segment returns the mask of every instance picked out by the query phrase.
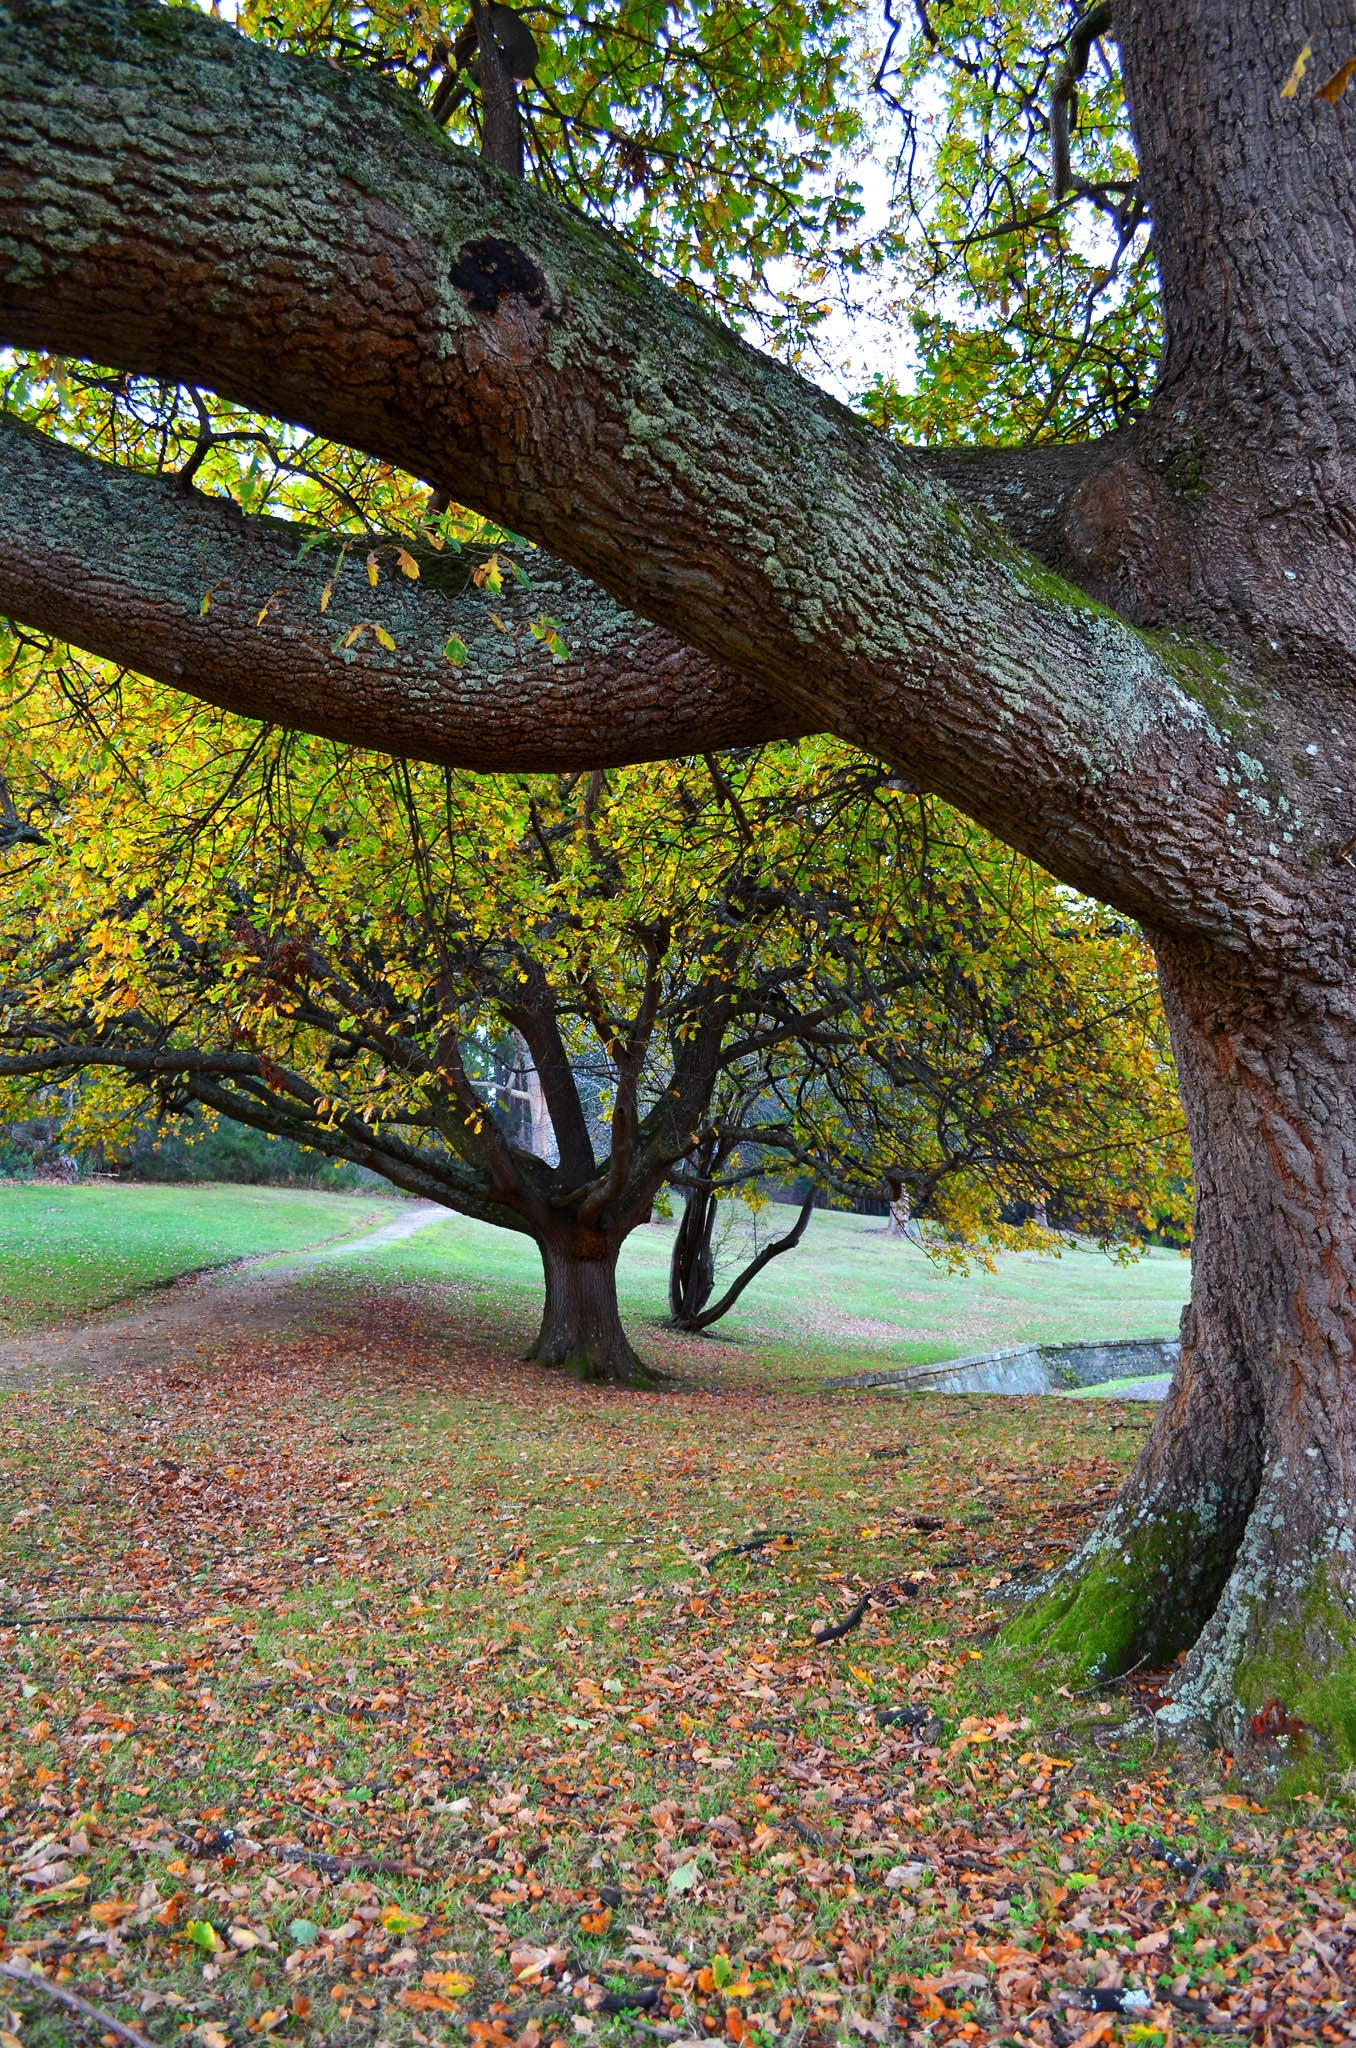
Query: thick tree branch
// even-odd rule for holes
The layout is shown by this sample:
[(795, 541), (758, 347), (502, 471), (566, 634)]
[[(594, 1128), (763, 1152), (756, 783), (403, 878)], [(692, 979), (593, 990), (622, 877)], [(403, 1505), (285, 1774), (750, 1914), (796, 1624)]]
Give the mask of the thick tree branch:
[[(562, 562), (544, 555), (529, 556), (530, 589), (509, 582), (493, 600), (472, 585), (467, 557), (421, 549), (422, 575), (413, 582), (396, 567), (396, 543), (376, 546), (381, 583), (373, 589), (364, 566), (374, 543), (333, 538), (308, 547), (315, 534), (274, 519), (246, 518), (232, 503), (93, 459), (0, 417), (0, 612), (225, 708), (399, 753), (469, 767), (593, 767), (794, 733), (802, 725), (754, 687), (628, 613)], [(560, 661), (531, 629), (545, 614), (559, 623), (569, 656)], [(467, 647), (459, 666), (444, 651), (454, 637)], [(396, 643), (387, 650), (376, 637), (379, 625)]]
[[(1196, 934), (1249, 955), (1304, 954), (1345, 916), (1330, 861), (1352, 832), (1352, 801), (1336, 760), (1291, 773), (1299, 730), (1269, 737), (1264, 713), (1215, 722), (1201, 698), (1238, 702), (1230, 658), (1151, 641), (1043, 573), (911, 455), (657, 285), (599, 230), (448, 145), (420, 107), (373, 80), (262, 47), (192, 9), (135, 7), (122, 0), (0, 0), (0, 80), (7, 116), (0, 144), (0, 329), (8, 338), (198, 385), (386, 457), (560, 553), (627, 605), (774, 693), (809, 727), (830, 727), (898, 763), (1050, 868), (1167, 933)], [(1250, 793), (1258, 758), (1274, 764), (1288, 804), (1285, 846)], [(1155, 499), (1148, 545), (1156, 563), (1176, 544)], [(517, 759), (515, 734), (504, 722), (501, 761)]]
[(519, 1212), (495, 1201), (491, 1190), (460, 1171), (456, 1158), (408, 1145), (389, 1132), (377, 1133), (350, 1112), (329, 1127), (314, 1114), (320, 1091), (297, 1076), (278, 1073), (275, 1082), (265, 1083), (262, 1063), (255, 1055), (88, 1038), (69, 1042), (33, 1031), (24, 1050), (0, 1054), (0, 1078), (38, 1078), (100, 1069), (117, 1071), (151, 1082), (176, 1082), (184, 1096), (221, 1115), (330, 1156), (368, 1167), (419, 1199), (431, 1200), (497, 1226), (522, 1231), (527, 1227)]

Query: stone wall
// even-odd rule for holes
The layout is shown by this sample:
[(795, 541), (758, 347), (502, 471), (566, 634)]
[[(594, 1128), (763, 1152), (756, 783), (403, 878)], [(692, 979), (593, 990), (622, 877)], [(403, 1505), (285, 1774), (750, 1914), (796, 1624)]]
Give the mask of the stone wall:
[(1030, 1394), (1094, 1385), (1124, 1378), (1146, 1378), (1173, 1373), (1181, 1353), (1178, 1338), (1021, 1346), (925, 1365), (867, 1371), (824, 1381), (825, 1388), (897, 1387), (907, 1390)]

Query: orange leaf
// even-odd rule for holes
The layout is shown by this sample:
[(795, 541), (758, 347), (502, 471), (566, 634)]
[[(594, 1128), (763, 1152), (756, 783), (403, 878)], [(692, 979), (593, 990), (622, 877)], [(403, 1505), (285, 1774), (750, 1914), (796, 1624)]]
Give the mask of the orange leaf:
[(450, 2001), (431, 1991), (419, 1989), (406, 1989), (398, 1994), (397, 2001), (405, 2009), (416, 2012), (452, 2012), (454, 2008)]
[(90, 1908), (90, 1916), (99, 1926), (112, 1927), (132, 1913), (134, 1908), (131, 1902), (113, 1898), (97, 1902)]
[(1348, 85), (1356, 74), (1356, 55), (1352, 55), (1332, 76), (1316, 89), (1315, 98), (1334, 105), (1343, 95)]

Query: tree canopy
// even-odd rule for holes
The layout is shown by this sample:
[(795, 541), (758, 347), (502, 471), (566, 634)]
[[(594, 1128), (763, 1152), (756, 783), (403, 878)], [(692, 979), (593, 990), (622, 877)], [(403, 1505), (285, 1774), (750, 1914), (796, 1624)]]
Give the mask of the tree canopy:
[[(849, 1197), (899, 1175), (944, 1242), (958, 1249), (1009, 1238), (1023, 1204), (1123, 1246), (1165, 1222), (1180, 1228), (1188, 1167), (1150, 963), (1139, 936), (840, 743), (822, 740), (566, 778), (487, 777), (408, 764), (194, 710), (160, 687), (123, 679), (81, 726), (39, 661), (20, 713), (5, 722), (5, 748), (30, 826), (4, 855), (2, 1076), (99, 1076), (79, 1094), (75, 1123), (113, 1145), (152, 1095), (167, 1112), (195, 1105), (381, 1171), (409, 1191), (534, 1237), (547, 1269), (605, 1265), (608, 1296), (618, 1250), (677, 1167), (712, 1143)], [(545, 1100), (549, 1146), (504, 1118), (497, 1062), (506, 1039), (520, 1044)], [(608, 1344), (575, 1326), (544, 1350), (545, 1361), (633, 1376), (639, 1367), (614, 1326)]]

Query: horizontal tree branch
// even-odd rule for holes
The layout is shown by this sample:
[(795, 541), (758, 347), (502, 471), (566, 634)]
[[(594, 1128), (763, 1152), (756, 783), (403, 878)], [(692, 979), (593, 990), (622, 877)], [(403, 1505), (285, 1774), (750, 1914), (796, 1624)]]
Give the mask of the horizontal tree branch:
[[(592, 767), (795, 734), (804, 723), (744, 680), (627, 612), (565, 564), (545, 554), (527, 554), (528, 588), (510, 580), (493, 596), (471, 583), (476, 558), (419, 549), (417, 581), (400, 572), (396, 540), (325, 538), (277, 519), (245, 517), (231, 501), (103, 463), (0, 416), (0, 613), (224, 708), (398, 753), (469, 767)], [(531, 628), (545, 616), (558, 623), (568, 654), (560, 660)], [(372, 587), (365, 564), (374, 552), (380, 582)], [(446, 652), (454, 638), (467, 650), (456, 663)]]
[[(1228, 657), (1152, 640), (1051, 577), (910, 453), (659, 285), (599, 229), (451, 146), (417, 103), (370, 76), (277, 52), (192, 9), (133, 5), (130, 0), (0, 0), (0, 331), (10, 340), (200, 386), (390, 460), (563, 556), (618, 600), (776, 697), (806, 729), (831, 729), (888, 758), (1072, 883), (1101, 895), (1160, 932), (1201, 935), (1245, 953), (1313, 953), (1316, 925), (1344, 917), (1329, 856), (1350, 834), (1349, 797), (1324, 771), (1292, 802), (1284, 851), (1260, 806), (1238, 800), (1269, 744), (1259, 714), (1216, 724), (1201, 699), (1199, 661), (1211, 663), (1210, 697), (1231, 695)], [(505, 716), (494, 759), (520, 760), (521, 738)], [(1325, 872), (1297, 904), (1295, 874)], [(579, 758), (563, 733), (556, 758)]]

